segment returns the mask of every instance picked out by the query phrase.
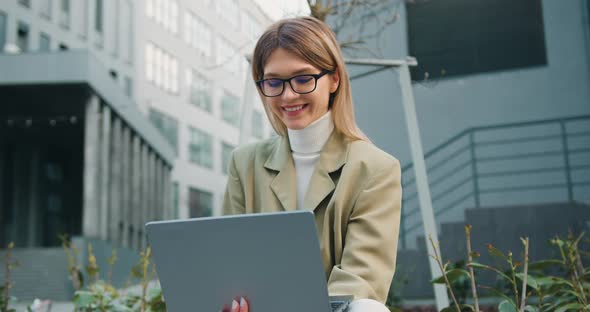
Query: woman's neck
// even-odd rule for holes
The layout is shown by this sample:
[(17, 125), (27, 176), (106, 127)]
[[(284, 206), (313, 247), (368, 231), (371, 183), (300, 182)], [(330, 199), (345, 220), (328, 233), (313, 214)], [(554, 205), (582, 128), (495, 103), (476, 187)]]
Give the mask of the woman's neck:
[(331, 112), (329, 111), (321, 117), (304, 128), (299, 130), (287, 129), (292, 152), (306, 154), (315, 153), (319, 153), (324, 145), (327, 141), (334, 128), (333, 122), (331, 116)]

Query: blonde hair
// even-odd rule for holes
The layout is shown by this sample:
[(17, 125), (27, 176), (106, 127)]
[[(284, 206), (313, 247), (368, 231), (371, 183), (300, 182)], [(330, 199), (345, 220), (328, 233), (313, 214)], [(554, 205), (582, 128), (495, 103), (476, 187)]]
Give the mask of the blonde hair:
[[(255, 47), (252, 59), (252, 76), (255, 81), (263, 79), (265, 65), (272, 52), (279, 48), (284, 49), (296, 55), (315, 67), (339, 73), (340, 82), (337, 90), (330, 95), (330, 107), (335, 129), (349, 139), (370, 141), (356, 125), (349, 78), (339, 45), (333, 32), (326, 24), (315, 18), (306, 16), (286, 19), (281, 20), (273, 24), (262, 34)], [(267, 105), (263, 99), (265, 111), (270, 122), (277, 133), (282, 136), (287, 134), (286, 126), (281, 120)], [(260, 97), (264, 97), (259, 90)]]

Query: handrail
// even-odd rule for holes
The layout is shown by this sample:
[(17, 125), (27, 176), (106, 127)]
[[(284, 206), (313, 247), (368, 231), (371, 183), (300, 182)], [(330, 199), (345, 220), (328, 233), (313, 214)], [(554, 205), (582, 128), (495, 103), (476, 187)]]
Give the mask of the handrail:
[[(502, 193), (517, 193), (521, 192), (566, 189), (568, 196), (562, 200), (571, 201), (584, 192), (583, 188), (590, 185), (590, 181), (575, 179), (577, 172), (590, 169), (590, 163), (579, 162), (590, 157), (590, 141), (579, 139), (590, 135), (590, 115), (507, 123), (467, 128), (429, 151), (425, 155), (427, 171), (431, 176), (430, 184), (435, 215), (440, 216), (455, 209), (478, 208), (483, 205), (494, 206), (499, 205), (490, 202), (489, 196), (494, 195), (501, 198), (509, 198)], [(417, 191), (411, 188), (403, 194), (404, 208), (400, 236), (402, 248), (406, 248), (406, 236), (421, 227), (418, 211)], [(405, 188), (415, 184), (412, 168), (414, 164), (410, 163), (402, 167), (402, 182)], [(546, 178), (544, 182), (537, 179), (539, 174), (560, 176), (560, 172), (564, 173), (565, 179)], [(568, 131), (568, 126), (580, 121), (583, 123)], [(530, 128), (538, 126), (548, 126), (545, 128)], [(485, 137), (475, 135), (485, 132)], [(444, 183), (452, 178), (453, 182)], [(436, 178), (431, 177), (434, 171)], [(463, 170), (471, 166), (471, 170)], [(520, 132), (526, 129), (526, 134)]]

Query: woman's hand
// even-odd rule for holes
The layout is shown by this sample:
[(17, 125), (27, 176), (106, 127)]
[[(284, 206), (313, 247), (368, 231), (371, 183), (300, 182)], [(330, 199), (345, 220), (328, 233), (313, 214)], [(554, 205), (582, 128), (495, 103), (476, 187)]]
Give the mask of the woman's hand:
[(243, 297), (236, 297), (232, 302), (231, 307), (227, 305), (226, 304), (222, 310), (222, 312), (248, 312), (249, 310), (248, 304), (247, 300)]

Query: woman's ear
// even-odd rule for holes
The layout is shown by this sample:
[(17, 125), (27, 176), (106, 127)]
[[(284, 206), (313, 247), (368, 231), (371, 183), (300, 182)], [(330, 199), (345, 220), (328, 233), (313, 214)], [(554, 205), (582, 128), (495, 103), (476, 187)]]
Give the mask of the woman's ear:
[(329, 74), (330, 80), (330, 92), (331, 94), (335, 92), (338, 89), (340, 80), (338, 68), (331, 74)]

